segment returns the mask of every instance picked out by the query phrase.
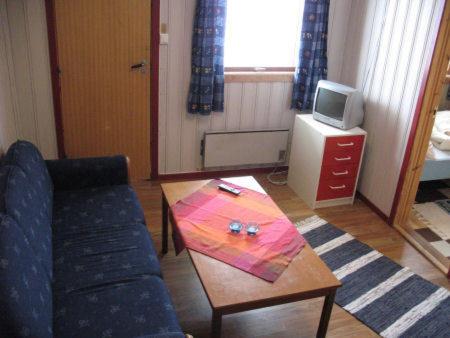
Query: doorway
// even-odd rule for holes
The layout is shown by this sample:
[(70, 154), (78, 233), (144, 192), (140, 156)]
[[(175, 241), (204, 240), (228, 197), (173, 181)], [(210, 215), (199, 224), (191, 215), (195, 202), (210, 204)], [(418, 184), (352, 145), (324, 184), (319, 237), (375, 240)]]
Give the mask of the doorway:
[(57, 76), (60, 110), (59, 115), (61, 133), (59, 143), (64, 147), (63, 155), (69, 158), (104, 156), (123, 154), (130, 159), (130, 176), (133, 180), (150, 178), (151, 134), (151, 118), (150, 109), (151, 99), (150, 84), (151, 40), (151, 0), (79, 0), (75, 1), (63, 0), (46, 1), (53, 6)]
[(409, 139), (409, 148), (406, 152), (403, 166), (405, 170), (397, 189), (398, 204), (393, 205), (394, 227), (401, 232), (410, 242), (439, 268), (450, 277), (450, 87), (450, 3), (446, 2), (427, 78), (424, 84), (422, 97), (419, 101)]
[(440, 101), (435, 116), (431, 134), (419, 183), (414, 202), (407, 221), (403, 227), (423, 248), (437, 261), (437, 265), (441, 265), (446, 274), (450, 269), (450, 69), (448, 69), (446, 80), (442, 87)]

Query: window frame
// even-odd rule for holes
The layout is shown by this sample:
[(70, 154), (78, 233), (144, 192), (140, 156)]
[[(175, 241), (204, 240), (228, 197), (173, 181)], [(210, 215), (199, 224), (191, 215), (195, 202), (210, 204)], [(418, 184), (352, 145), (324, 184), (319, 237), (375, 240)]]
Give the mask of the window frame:
[(225, 83), (241, 82), (293, 82), (296, 66), (288, 66), (254, 67), (245, 66), (245, 67), (228, 67), (224, 65), (224, 79)]
[[(288, 75), (294, 75), (298, 61), (299, 60), (294, 60), (294, 65), (282, 66), (273, 65), (271, 66), (248, 66), (250, 65), (242, 66), (228, 66), (224, 64), (224, 74), (231, 74), (235, 77), (240, 74), (243, 76), (257, 75), (264, 74), (274, 76), (279, 76), (279, 73), (291, 73)], [(299, 21), (297, 25), (298, 30), (302, 25), (302, 18), (305, 8), (304, 0), (296, 0), (304, 3), (300, 5), (302, 12), (299, 16)], [(301, 31), (299, 35), (297, 38), (301, 37)], [(297, 59), (298, 55), (294, 58)], [(296, 45), (296, 48), (300, 47)], [(226, 44), (224, 46), (226, 49)], [(228, 4), (227, 7), (228, 10)]]
[(295, 71), (295, 67), (224, 67), (224, 71), (227, 72), (256, 72), (260, 73), (271, 72), (293, 72)]
[(225, 83), (246, 82), (293, 82), (294, 75), (295, 71), (295, 67), (267, 67), (263, 69), (260, 67), (226, 67), (224, 70), (224, 79)]

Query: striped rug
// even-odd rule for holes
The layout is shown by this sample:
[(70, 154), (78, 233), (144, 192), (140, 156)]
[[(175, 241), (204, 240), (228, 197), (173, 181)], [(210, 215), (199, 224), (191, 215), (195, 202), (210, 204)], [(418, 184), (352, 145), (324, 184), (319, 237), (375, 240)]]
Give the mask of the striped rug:
[(328, 223), (316, 215), (296, 224), (299, 231), (343, 284), (337, 291), (335, 302), (377, 333), (384, 337), (450, 337), (450, 292), (446, 289), (435, 285), (417, 275), (408, 269), (397, 264), (377, 251), (357, 240), (349, 234)]

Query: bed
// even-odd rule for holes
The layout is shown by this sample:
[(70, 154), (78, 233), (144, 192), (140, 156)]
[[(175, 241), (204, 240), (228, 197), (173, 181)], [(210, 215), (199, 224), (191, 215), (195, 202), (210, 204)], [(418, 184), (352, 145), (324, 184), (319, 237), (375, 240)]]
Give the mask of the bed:
[(437, 180), (446, 179), (450, 178), (450, 151), (444, 151), (437, 148), (433, 146), (434, 158), (426, 158), (422, 175), (420, 180), (423, 181)]
[(450, 178), (450, 111), (442, 111), (437, 112), (429, 147), (424, 165), (424, 169), (420, 180), (425, 181), (446, 179)]

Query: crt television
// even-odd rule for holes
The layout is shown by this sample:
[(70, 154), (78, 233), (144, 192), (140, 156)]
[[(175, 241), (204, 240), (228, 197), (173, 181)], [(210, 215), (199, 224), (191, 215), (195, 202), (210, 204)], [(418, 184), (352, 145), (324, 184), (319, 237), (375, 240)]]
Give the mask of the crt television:
[(313, 109), (313, 118), (319, 121), (344, 130), (350, 129), (359, 125), (363, 122), (364, 113), (363, 108), (363, 98), (362, 93), (355, 89), (344, 85), (325, 80), (320, 80), (318, 83), (315, 95)]

